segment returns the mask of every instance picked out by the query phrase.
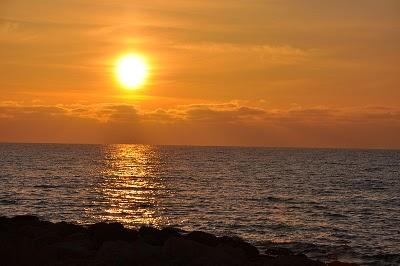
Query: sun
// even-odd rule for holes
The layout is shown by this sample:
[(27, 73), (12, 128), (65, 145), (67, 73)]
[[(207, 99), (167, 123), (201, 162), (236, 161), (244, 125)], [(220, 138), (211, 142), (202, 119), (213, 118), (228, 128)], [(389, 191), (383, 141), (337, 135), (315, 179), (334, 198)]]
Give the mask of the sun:
[(115, 71), (116, 77), (119, 82), (124, 88), (129, 89), (135, 89), (143, 85), (148, 75), (148, 66), (144, 57), (138, 55), (132, 54), (126, 54), (118, 59), (116, 63)]

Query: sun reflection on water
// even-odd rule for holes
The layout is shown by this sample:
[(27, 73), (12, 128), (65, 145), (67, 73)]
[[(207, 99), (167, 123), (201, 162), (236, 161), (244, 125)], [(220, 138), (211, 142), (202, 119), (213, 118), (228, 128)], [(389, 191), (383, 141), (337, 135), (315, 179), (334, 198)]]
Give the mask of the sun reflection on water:
[(104, 221), (118, 221), (128, 225), (135, 226), (145, 224), (150, 224), (155, 226), (167, 223), (166, 219), (160, 213), (160, 208), (157, 194), (165, 189), (161, 179), (157, 173), (162, 163), (156, 147), (144, 145), (110, 145), (105, 152), (105, 157), (104, 168), (102, 172), (103, 179), (103, 183), (100, 191), (104, 198), (102, 213), (100, 219)]

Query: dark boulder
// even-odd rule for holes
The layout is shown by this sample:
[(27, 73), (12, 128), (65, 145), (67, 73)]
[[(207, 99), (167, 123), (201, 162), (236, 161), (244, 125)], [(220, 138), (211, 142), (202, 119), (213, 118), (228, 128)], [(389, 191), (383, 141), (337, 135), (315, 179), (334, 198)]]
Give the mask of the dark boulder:
[(97, 223), (89, 226), (88, 229), (90, 235), (100, 244), (105, 241), (115, 241), (119, 240), (126, 241), (134, 241), (137, 237), (137, 231), (130, 229), (125, 229), (123, 225), (119, 223), (108, 223), (100, 222), (102, 223)]
[(188, 263), (194, 259), (205, 255), (210, 249), (210, 247), (192, 240), (187, 239), (183, 237), (170, 237), (164, 244), (162, 250), (163, 256), (170, 260)]
[(0, 232), (8, 230), (7, 229), (8, 225), (8, 220), (10, 220), (6, 217), (2, 216), (0, 216)]
[(252, 259), (251, 264), (248, 265), (257, 266), (265, 266), (276, 265), (272, 263), (275, 259), (276, 258), (266, 255), (260, 255)]
[(188, 233), (186, 236), (187, 239), (195, 241), (209, 246), (216, 246), (219, 244), (219, 240), (218, 239), (215, 235), (208, 233), (200, 231), (195, 231)]
[(68, 258), (85, 258), (89, 257), (93, 254), (94, 246), (92, 242), (88, 239), (82, 239), (80, 240), (58, 242), (51, 246), (56, 249), (57, 255), (57, 256), (60, 260), (64, 260)]
[(57, 242), (60, 242), (64, 239), (59, 237), (61, 236), (52, 231), (48, 231), (50, 232), (45, 233), (42, 235), (38, 236), (33, 239), (35, 243), (35, 245), (42, 246), (49, 245), (53, 244)]
[(237, 266), (241, 265), (258, 266), (347, 266), (351, 266), (356, 264), (337, 262), (337, 261), (326, 264), (312, 260), (303, 255), (296, 255), (286, 248), (269, 248), (264, 255), (260, 255), (257, 248), (237, 237), (217, 237), (206, 232), (196, 231), (184, 234), (173, 228), (165, 228), (161, 230), (151, 227), (141, 227), (139, 231), (125, 228), (121, 223), (99, 223), (87, 226), (77, 225), (65, 222), (57, 223), (42, 221), (35, 216), (25, 215), (12, 218), (0, 217), (0, 265), (94, 265), (98, 266), (107, 265), (166, 265), (182, 266), (186, 265), (211, 266)]
[(40, 237), (49, 233), (50, 230), (47, 228), (43, 226), (41, 226), (26, 224), (28, 225), (23, 225), (18, 228), (17, 231), (18, 234), (31, 238), (35, 238)]
[(224, 236), (219, 238), (220, 243), (221, 243), (242, 249), (247, 258), (251, 258), (255, 257), (259, 255), (259, 253), (258, 249), (254, 246), (237, 237), (232, 237)]
[(81, 232), (78, 232), (68, 235), (63, 238), (63, 240), (68, 241), (76, 241), (87, 240), (91, 241), (92, 239), (89, 233), (85, 231)]
[(266, 255), (273, 256), (283, 256), (294, 255), (294, 253), (290, 250), (286, 248), (280, 247), (274, 247), (267, 249), (265, 252)]
[(172, 227), (167, 227), (162, 229), (161, 230), (161, 234), (162, 234), (164, 239), (166, 240), (170, 237), (174, 237), (173, 236), (177, 237), (181, 236), (180, 230)]
[(325, 266), (325, 264), (321, 262), (312, 260), (303, 255), (288, 255), (286, 256), (279, 256), (272, 260), (271, 261), (270, 265), (273, 266)]
[(248, 261), (244, 252), (241, 248), (235, 247), (221, 243), (214, 247), (200, 243), (196, 241), (190, 240), (184, 237), (172, 237), (166, 241), (163, 247), (163, 254), (168, 260), (173, 262), (173, 265), (180, 265), (225, 266), (231, 266), (248, 265)]
[(50, 226), (53, 231), (58, 235), (61, 237), (63, 237), (76, 233), (80, 232), (85, 231), (85, 228), (81, 227), (81, 226), (70, 223), (64, 222), (58, 222), (60, 223), (55, 223)]
[(334, 262), (327, 263), (327, 266), (357, 266), (357, 264), (353, 263), (349, 263), (337, 261), (332, 261)]
[(33, 225), (38, 224), (40, 223), (40, 219), (36, 216), (30, 215), (18, 215), (9, 219), (9, 222), (16, 226), (27, 225)]
[(212, 249), (210, 254), (214, 261), (218, 263), (217, 265), (244, 265), (247, 261), (248, 263), (248, 259), (243, 249), (239, 247), (234, 247), (225, 243), (221, 243), (216, 246), (216, 247)]
[(138, 232), (139, 237), (145, 242), (152, 245), (163, 245), (164, 241), (163, 237), (160, 230), (156, 228), (147, 226), (141, 226)]
[(165, 228), (161, 230), (160, 230), (156, 228), (147, 226), (144, 226), (139, 229), (138, 236), (142, 239), (147, 243), (152, 245), (161, 246), (165, 243), (165, 241), (171, 237), (178, 237), (181, 235), (180, 234), (176, 229), (172, 228)]
[(105, 241), (101, 246), (97, 252), (95, 257), (96, 265), (128, 265), (132, 264), (134, 257), (133, 248), (132, 244), (125, 241)]
[(135, 262), (148, 262), (155, 259), (155, 260), (162, 261), (162, 246), (158, 246), (149, 244), (145, 242), (141, 239), (139, 237), (139, 239), (133, 242), (132, 243), (132, 251), (135, 255)]
[(56, 258), (56, 254), (51, 250), (46, 247), (48, 246), (37, 245), (31, 238), (13, 234), (14, 233), (8, 234), (0, 234), (0, 265), (48, 265), (48, 262), (52, 260), (53, 262)]

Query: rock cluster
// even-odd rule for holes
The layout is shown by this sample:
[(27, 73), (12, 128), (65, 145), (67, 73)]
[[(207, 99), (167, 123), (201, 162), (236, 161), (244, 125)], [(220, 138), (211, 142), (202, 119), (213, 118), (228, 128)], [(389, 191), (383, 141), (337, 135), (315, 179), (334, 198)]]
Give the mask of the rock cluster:
[[(172, 228), (165, 228), (161, 230), (151, 227), (142, 227), (138, 230), (125, 228), (121, 223), (98, 223), (86, 226), (81, 226), (65, 222), (53, 223), (41, 220), (34, 216), (23, 215), (10, 218), (0, 216), (0, 265), (154, 265), (261, 265), (272, 265), (276, 266), (285, 265), (307, 265), (314, 266), (326, 264), (308, 259), (305, 255), (291, 253), (287, 250), (272, 249), (261, 255), (256, 247), (238, 238), (224, 236), (220, 237), (207, 233), (199, 231), (184, 233)], [(336, 262), (328, 265), (334, 266), (349, 265)]]

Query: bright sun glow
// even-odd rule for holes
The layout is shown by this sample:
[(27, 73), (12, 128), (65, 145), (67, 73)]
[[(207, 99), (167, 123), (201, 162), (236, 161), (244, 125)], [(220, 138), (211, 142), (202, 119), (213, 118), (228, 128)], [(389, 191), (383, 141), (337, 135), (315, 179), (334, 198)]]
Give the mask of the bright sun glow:
[(117, 62), (115, 72), (118, 80), (125, 88), (129, 89), (133, 89), (137, 88), (144, 83), (147, 77), (148, 73), (148, 67), (143, 57), (137, 55), (129, 54), (120, 58)]

